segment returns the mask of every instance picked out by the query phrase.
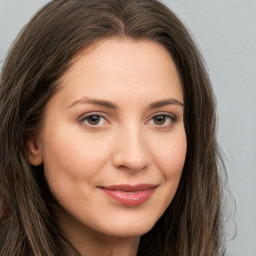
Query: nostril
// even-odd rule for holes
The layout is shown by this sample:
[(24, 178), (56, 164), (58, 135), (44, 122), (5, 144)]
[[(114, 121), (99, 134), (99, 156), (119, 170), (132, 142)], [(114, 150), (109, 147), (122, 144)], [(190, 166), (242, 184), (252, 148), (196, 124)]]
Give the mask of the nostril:
[(151, 163), (150, 155), (148, 150), (146, 138), (144, 138), (144, 134), (141, 133), (141, 129), (136, 129), (131, 124), (127, 129), (122, 131), (116, 138), (118, 142), (113, 149), (112, 155), (113, 161), (113, 165), (117, 168), (132, 171), (139, 171), (145, 169)]
[(129, 155), (118, 153), (120, 154), (116, 154), (113, 158), (113, 165), (117, 168), (132, 171), (139, 171), (144, 169), (147, 168), (150, 162), (150, 158), (146, 155), (140, 157), (136, 156)]

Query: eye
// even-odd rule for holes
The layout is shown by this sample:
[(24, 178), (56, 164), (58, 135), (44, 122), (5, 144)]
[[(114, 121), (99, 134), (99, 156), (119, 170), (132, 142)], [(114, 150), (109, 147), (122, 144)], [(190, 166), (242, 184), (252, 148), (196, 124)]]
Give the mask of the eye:
[(108, 122), (107, 121), (103, 116), (96, 114), (90, 114), (92, 115), (87, 115), (82, 117), (78, 120), (80, 124), (81, 123), (84, 123), (89, 126), (97, 126), (104, 125)]
[(176, 117), (171, 115), (163, 114), (159, 114), (154, 116), (150, 119), (149, 123), (157, 126), (162, 126), (166, 127), (167, 126), (171, 126), (172, 124), (172, 123), (176, 122)]

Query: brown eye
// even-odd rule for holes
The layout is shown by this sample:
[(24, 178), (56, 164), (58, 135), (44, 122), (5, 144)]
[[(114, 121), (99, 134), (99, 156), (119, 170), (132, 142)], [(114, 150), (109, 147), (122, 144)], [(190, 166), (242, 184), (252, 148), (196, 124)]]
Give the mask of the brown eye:
[(79, 117), (77, 121), (78, 123), (83, 125), (83, 127), (91, 129), (94, 128), (96, 129), (105, 127), (109, 125), (110, 124), (106, 118), (102, 115), (97, 113), (88, 113), (84, 115), (80, 117)]
[(164, 128), (171, 127), (176, 121), (177, 120), (175, 116), (168, 114), (159, 114), (154, 116), (153, 116), (149, 122), (150, 124), (155, 125), (160, 127), (158, 128)]
[(153, 120), (154, 124), (158, 125), (162, 125), (165, 124), (167, 117), (164, 115), (158, 115), (154, 117), (153, 116)]
[(90, 125), (97, 126), (95, 125), (99, 125), (103, 123), (105, 119), (101, 116), (97, 115), (92, 115), (85, 117), (83, 121), (84, 122)]

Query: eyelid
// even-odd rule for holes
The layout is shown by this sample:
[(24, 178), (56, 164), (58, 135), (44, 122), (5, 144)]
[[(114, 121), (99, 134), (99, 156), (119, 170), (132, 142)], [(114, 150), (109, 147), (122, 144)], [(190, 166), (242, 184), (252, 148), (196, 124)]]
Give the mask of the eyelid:
[[(90, 112), (83, 114), (82, 115), (78, 117), (77, 121), (79, 124), (87, 126), (88, 128), (95, 129), (99, 129), (111, 123), (108, 120), (106, 113), (102, 112), (98, 112), (94, 111), (96, 112)], [(163, 115), (171, 119), (171, 124), (166, 124), (162, 125), (152, 124), (155, 126), (160, 129), (171, 127), (173, 124), (177, 122), (177, 117), (175, 114), (168, 112), (164, 112), (164, 111), (162, 112), (157, 112), (153, 114), (149, 117), (145, 123), (148, 124), (149, 124), (152, 119), (157, 116), (162, 115)], [(107, 123), (108, 124), (92, 125), (91, 125), (85, 122), (86, 118), (87, 118), (94, 115), (98, 116), (104, 119)]]
[[(152, 114), (146, 123), (149, 123), (154, 117), (162, 115), (168, 117), (172, 120), (171, 123), (171, 125), (169, 125), (170, 127), (173, 123), (177, 122), (177, 116), (175, 114), (168, 112), (156, 112), (158, 113), (154, 113), (153, 116)], [(156, 125), (155, 123), (155, 126), (159, 128), (159, 129), (168, 127), (169, 126), (167, 125)]]
[(177, 119), (177, 116), (175, 114), (168, 112), (163, 111), (161, 112), (157, 112), (151, 115), (148, 119), (148, 121), (152, 119), (153, 117), (157, 116), (162, 115), (173, 118), (173, 119)]
[(95, 130), (95, 128), (105, 126), (103, 125), (94, 125), (96, 126), (88, 124), (87, 124), (84, 122), (86, 119), (87, 118), (94, 115), (97, 116), (98, 116), (105, 119), (109, 125), (109, 123), (110, 123), (107, 118), (105, 113), (103, 112), (89, 112), (87, 113), (82, 115), (78, 117), (77, 121), (79, 124), (83, 124), (90, 128), (94, 128)]

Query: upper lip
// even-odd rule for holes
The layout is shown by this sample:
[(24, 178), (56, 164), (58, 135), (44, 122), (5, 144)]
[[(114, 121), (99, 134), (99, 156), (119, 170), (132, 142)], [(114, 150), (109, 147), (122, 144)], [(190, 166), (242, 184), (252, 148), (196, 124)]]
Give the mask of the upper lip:
[(157, 185), (149, 184), (138, 184), (134, 185), (126, 184), (118, 184), (116, 185), (104, 186), (100, 188), (102, 188), (107, 190), (118, 191), (129, 192), (133, 192), (147, 190), (152, 189), (156, 187), (157, 187)]

